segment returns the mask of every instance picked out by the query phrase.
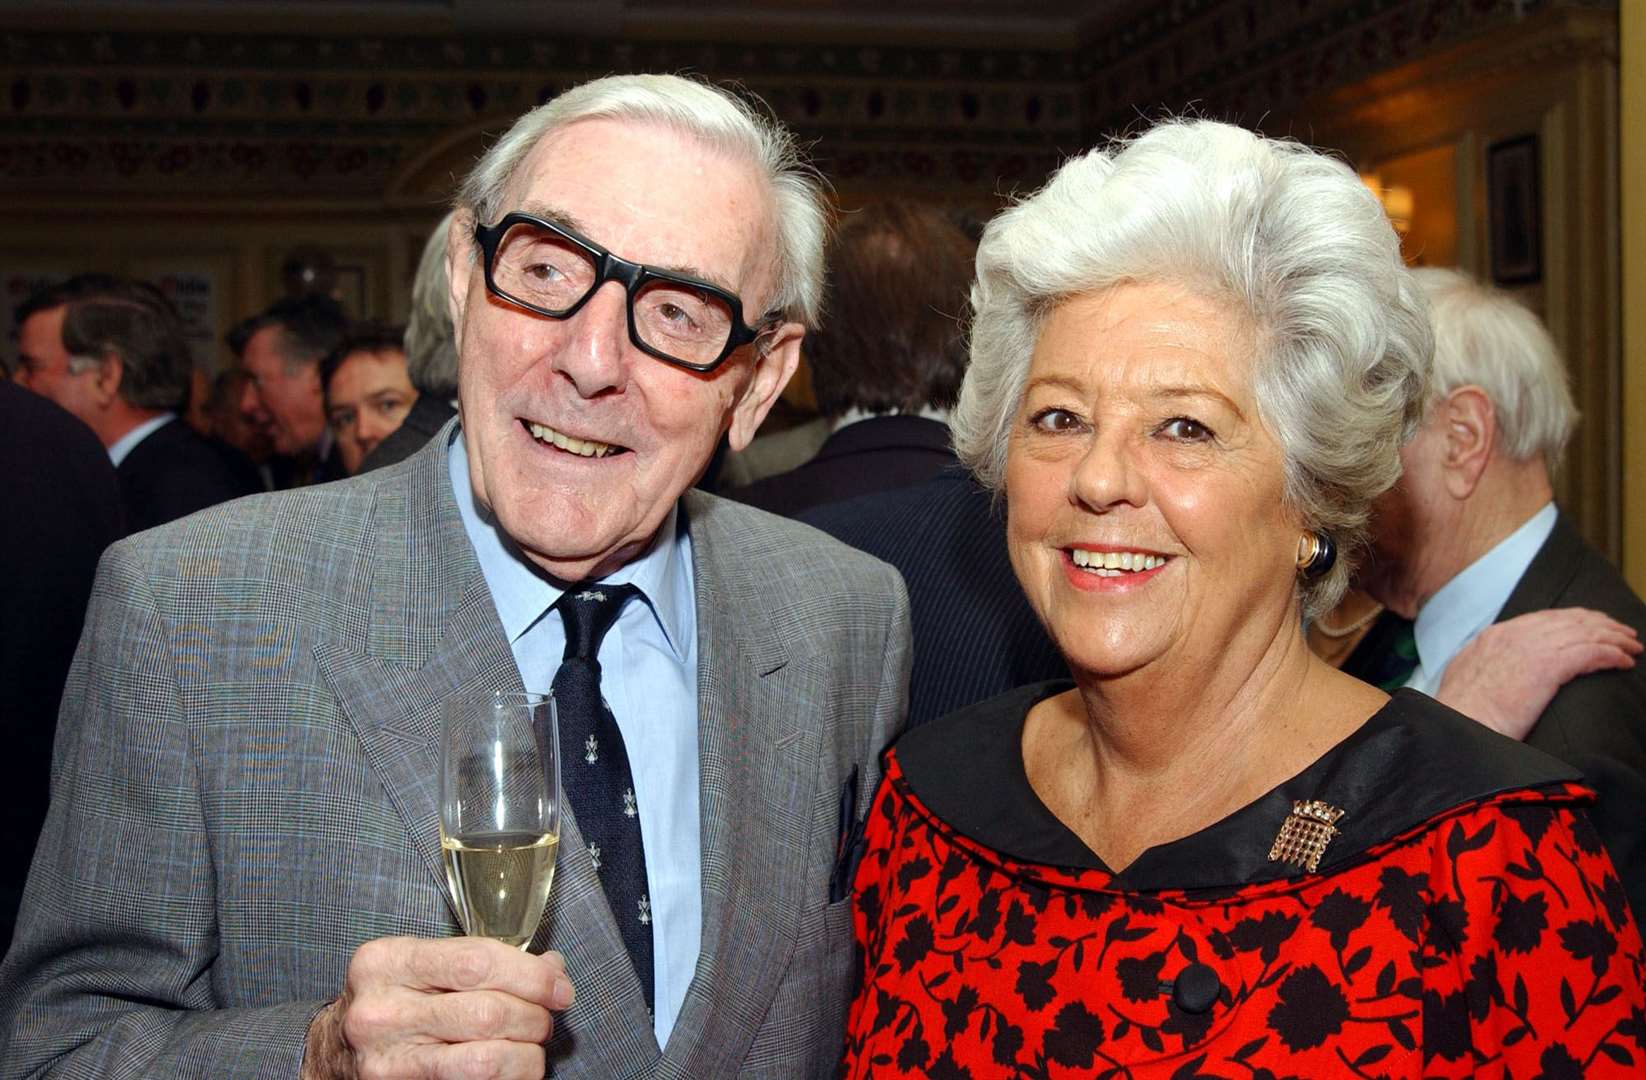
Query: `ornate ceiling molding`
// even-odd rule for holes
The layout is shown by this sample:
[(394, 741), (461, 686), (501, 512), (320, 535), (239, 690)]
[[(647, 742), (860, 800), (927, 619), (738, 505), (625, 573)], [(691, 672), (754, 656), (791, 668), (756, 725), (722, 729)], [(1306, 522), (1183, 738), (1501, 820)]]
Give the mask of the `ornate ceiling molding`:
[[(320, 199), (408, 205), (432, 198), (442, 183), (428, 167), (457, 141), (469, 143), (567, 86), (609, 71), (688, 70), (743, 83), (813, 146), (820, 165), (841, 183), (974, 192), (1034, 185), (1064, 156), (1145, 115), (1187, 110), (1250, 122), (1517, 22), (1517, 0), (1300, 0), (1280, 5), (1233, 0), (1175, 0), (1102, 24), (1062, 49), (794, 42), (642, 41), (515, 34), (462, 39), (424, 35), (340, 35), (14, 30), (0, 39), (7, 66), (0, 80), (0, 190), (40, 198), (174, 197), (183, 189), (199, 199)], [(1544, 7), (1585, 8), (1616, 21), (1603, 2), (1545, 0)]]

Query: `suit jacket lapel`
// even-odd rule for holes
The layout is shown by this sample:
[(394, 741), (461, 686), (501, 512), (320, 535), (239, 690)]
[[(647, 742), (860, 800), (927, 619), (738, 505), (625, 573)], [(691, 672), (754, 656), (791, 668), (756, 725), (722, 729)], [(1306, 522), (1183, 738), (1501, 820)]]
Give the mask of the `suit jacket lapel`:
[[(318, 643), (316, 660), (451, 912), (454, 934), (460, 931), (457, 913), (448, 892), (439, 841), (439, 738), (441, 701), (456, 690), (522, 690), (522, 681), (481, 570), (450, 493), (445, 430), (405, 463), (411, 482), (382, 484), (372, 512), (374, 581), (365, 650), (351, 638)], [(576, 1051), (579, 1061), (558, 1074), (581, 1077), (641, 1075), (660, 1055), (639, 986), (568, 804), (562, 804), (561, 856), (547, 914), (534, 939), (534, 952), (548, 946), (565, 953), (577, 988), (577, 1002), (559, 1019), (550, 1049), (551, 1061)]]
[(438, 744), (441, 700), (459, 688), (519, 689), (520, 681), (477, 561), (468, 543), (449, 490), (443, 439), (409, 460), (410, 482), (379, 484), (366, 529), (373, 580), (364, 642), (356, 632), (316, 644), (316, 660), (444, 897), (446, 893), (438, 830)]
[(797, 916), (803, 904), (809, 800), (817, 773), (821, 734), (803, 707), (813, 696), (770, 621), (765, 580), (738, 536), (724, 526), (713, 499), (692, 491), (684, 502), (692, 539), (699, 649), (698, 683), (703, 919), (701, 950), (698, 966), (664, 1056), (673, 1063), (691, 1062), (691, 1075), (733, 1076), (765, 1014), (793, 949)]
[(1498, 623), (1522, 614), (1560, 606), (1560, 599), (1578, 570), (1584, 543), (1565, 513), (1560, 513), (1549, 536), (1536, 554), (1495, 619)]

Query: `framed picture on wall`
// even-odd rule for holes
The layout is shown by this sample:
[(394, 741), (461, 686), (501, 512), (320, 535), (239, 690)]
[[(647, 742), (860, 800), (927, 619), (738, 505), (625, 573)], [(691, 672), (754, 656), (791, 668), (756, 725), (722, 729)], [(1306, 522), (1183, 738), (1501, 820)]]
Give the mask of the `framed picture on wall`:
[(1536, 135), (1526, 135), (1490, 144), (1487, 151), (1487, 197), (1491, 274), (1495, 283), (1506, 285), (1524, 284), (1540, 281), (1542, 272), (1538, 142)]

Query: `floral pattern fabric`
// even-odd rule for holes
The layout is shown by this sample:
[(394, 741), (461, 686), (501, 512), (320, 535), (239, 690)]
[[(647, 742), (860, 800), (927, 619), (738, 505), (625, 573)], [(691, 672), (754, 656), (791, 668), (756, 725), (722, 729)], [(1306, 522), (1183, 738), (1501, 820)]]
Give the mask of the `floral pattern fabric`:
[(933, 814), (912, 791), (893, 750), (869, 816), (855, 887), (861, 985), (849, 1015), (843, 1077), (1189, 1078), (1443, 1077), (1562, 1078), (1646, 1076), (1646, 956), (1617, 875), (1579, 805), (1592, 796), (1576, 784), (1506, 792), (1459, 806), (1329, 872), (1214, 893), (1115, 890), (1106, 871), (1062, 869), (1021, 861), (974, 843)]

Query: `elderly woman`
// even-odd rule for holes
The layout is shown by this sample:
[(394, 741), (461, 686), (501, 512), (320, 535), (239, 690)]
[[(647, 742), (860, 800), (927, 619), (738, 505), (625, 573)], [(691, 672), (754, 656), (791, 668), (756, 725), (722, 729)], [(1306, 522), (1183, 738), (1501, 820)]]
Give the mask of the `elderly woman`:
[(862, 983), (850, 1015), (844, 1074), (875, 1077), (1264, 1076), (1638, 1075), (1646, 1060), (1642, 943), (1615, 874), (1582, 809), (1591, 798), (1572, 770), (1408, 690), (1390, 697), (1312, 656), (1301, 618), (1330, 608), (1342, 591), (1372, 500), (1398, 477), (1398, 449), (1420, 411), (1431, 343), (1425, 309), (1376, 200), (1341, 162), (1223, 124), (1165, 123), (1123, 146), (1070, 160), (1043, 190), (993, 220), (979, 247), (972, 357), (954, 426), (962, 458), (1006, 499), (1010, 558), (1026, 594), (1069, 664), (1073, 680), (1025, 687), (915, 730), (894, 748), (864, 828), (855, 883)]

